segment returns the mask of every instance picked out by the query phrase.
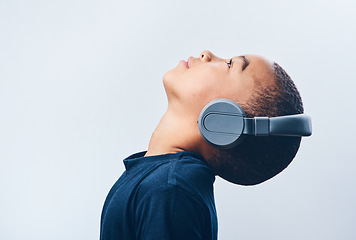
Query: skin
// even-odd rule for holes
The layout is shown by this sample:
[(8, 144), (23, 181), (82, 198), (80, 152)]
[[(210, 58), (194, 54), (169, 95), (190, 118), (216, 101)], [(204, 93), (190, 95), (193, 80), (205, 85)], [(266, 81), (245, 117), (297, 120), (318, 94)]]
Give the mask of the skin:
[(186, 61), (180, 61), (178, 65), (164, 75), (163, 81), (168, 101), (168, 106), (166, 112), (160, 121), (151, 138), (146, 156), (158, 155), (183, 151), (191, 151), (202, 155), (213, 169), (219, 168), (216, 163), (210, 162), (211, 156), (217, 149), (209, 145), (201, 136), (198, 127), (197, 120), (202, 109), (211, 101), (217, 98), (227, 98), (232, 100), (241, 104), (248, 102), (254, 91), (258, 88), (262, 88), (273, 83), (273, 62), (267, 60), (262, 57), (254, 55), (248, 55), (233, 57), (230, 65), (230, 59), (219, 58), (209, 51), (205, 49), (198, 58), (191, 57)]

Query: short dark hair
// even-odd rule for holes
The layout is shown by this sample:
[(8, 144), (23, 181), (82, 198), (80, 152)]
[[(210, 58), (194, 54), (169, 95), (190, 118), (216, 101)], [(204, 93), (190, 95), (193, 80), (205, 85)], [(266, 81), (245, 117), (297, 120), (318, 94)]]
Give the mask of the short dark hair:
[[(246, 185), (254, 185), (266, 181), (279, 173), (288, 166), (295, 156), (299, 148), (301, 139), (300, 137), (289, 137), (271, 136), (261, 137), (247, 136), (245, 140), (235, 148), (227, 150), (219, 150), (213, 157), (213, 161), (219, 164), (216, 170), (216, 174), (229, 181), (237, 184)], [(247, 117), (264, 116), (272, 117), (304, 113), (302, 101), (300, 94), (291, 78), (281, 66), (276, 63), (273, 64), (274, 72), (274, 84), (260, 89), (256, 89), (248, 103), (239, 103), (246, 113)]]

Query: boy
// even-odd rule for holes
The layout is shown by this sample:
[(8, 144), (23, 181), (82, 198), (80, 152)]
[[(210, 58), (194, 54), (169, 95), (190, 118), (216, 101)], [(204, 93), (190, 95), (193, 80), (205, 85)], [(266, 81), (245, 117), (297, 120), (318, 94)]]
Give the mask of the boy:
[(252, 55), (239, 56), (231, 59), (222, 59), (207, 51), (203, 51), (198, 58), (191, 57), (186, 61), (181, 60), (177, 67), (164, 74), (163, 80), (168, 102), (168, 108), (151, 137), (147, 152), (137, 153), (124, 160), (126, 170), (109, 192), (103, 208), (101, 223), (101, 239), (217, 239), (217, 219), (213, 191), (213, 185), (216, 175), (236, 184), (249, 185), (261, 183), (281, 172), (293, 159), (300, 145), (300, 137), (281, 137), (271, 136), (259, 138), (250, 135), (239, 145), (231, 149), (223, 150), (215, 148), (204, 140), (199, 131), (197, 121), (204, 106), (214, 99), (225, 98), (232, 100), (240, 105), (246, 113), (247, 117), (262, 116), (270, 117), (303, 113), (303, 107), (299, 93), (291, 79), (280, 66), (261, 57)]

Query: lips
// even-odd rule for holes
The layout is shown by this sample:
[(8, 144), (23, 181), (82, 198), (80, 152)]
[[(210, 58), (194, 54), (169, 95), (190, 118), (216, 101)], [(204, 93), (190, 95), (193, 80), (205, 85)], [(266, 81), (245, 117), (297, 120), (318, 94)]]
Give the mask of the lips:
[(179, 61), (187, 68), (189, 68), (189, 64), (188, 61), (183, 60)]
[(193, 57), (190, 57), (186, 60), (188, 61), (182, 60), (179, 62), (185, 66), (185, 67), (189, 69), (191, 65), (191, 62)]
[(189, 69), (191, 65), (191, 62), (193, 58), (194, 57), (190, 56), (187, 61), (188, 67)]

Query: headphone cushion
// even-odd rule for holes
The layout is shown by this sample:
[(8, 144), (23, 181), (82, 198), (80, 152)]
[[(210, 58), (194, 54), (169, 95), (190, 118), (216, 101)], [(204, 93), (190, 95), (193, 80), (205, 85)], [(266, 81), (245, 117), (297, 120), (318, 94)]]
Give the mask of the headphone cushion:
[(198, 120), (199, 130), (203, 138), (210, 144), (215, 147), (222, 149), (226, 149), (231, 148), (242, 142), (245, 136), (242, 134), (244, 129), (244, 119), (246, 115), (243, 109), (236, 103), (231, 100), (227, 99), (215, 99), (206, 105), (201, 112)]

